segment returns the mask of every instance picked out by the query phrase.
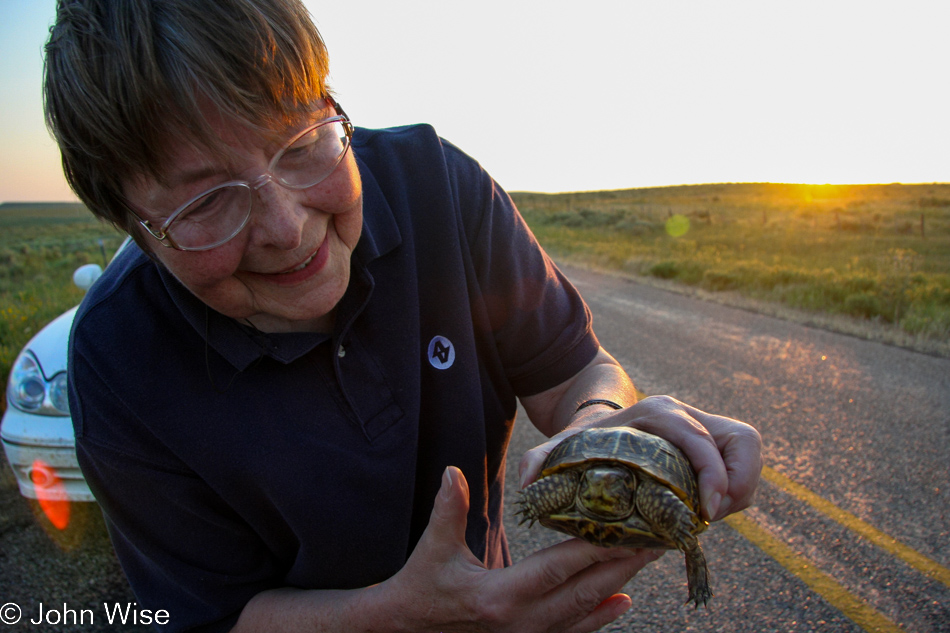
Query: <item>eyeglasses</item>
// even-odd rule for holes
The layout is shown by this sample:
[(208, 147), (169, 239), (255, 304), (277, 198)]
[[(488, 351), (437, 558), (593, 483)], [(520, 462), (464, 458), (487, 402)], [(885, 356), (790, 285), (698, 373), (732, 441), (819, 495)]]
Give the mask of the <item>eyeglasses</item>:
[(338, 115), (313, 124), (291, 138), (272, 158), (266, 172), (252, 181), (231, 181), (220, 184), (190, 199), (179, 207), (157, 228), (133, 209), (129, 209), (154, 238), (167, 247), (185, 251), (199, 251), (212, 249), (225, 243), (239, 234), (249, 220), (252, 206), (253, 193), (269, 182), (274, 182), (288, 189), (301, 190), (314, 186), (327, 178), (342, 161), (352, 142), (353, 126), (345, 113), (333, 99), (328, 98)]

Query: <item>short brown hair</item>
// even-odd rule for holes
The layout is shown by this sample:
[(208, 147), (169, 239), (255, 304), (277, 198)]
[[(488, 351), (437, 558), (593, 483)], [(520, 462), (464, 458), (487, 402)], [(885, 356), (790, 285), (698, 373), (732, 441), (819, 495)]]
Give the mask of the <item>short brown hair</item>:
[(46, 46), (44, 90), (46, 123), (59, 144), (66, 179), (80, 199), (97, 215), (136, 237), (135, 222), (122, 201), (122, 182), (143, 175), (161, 179), (171, 134), (186, 134), (198, 144), (215, 150), (221, 141), (213, 137), (200, 105), (209, 103), (222, 114), (261, 128), (305, 114), (315, 101), (327, 96), (328, 57), (322, 39), (301, 0), (58, 0), (56, 20)]

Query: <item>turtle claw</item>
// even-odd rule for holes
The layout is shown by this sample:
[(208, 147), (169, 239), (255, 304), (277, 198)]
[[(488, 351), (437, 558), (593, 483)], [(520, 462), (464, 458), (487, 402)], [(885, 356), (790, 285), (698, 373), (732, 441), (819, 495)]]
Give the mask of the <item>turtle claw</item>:
[(687, 605), (693, 603), (696, 610), (701, 604), (708, 609), (708, 602), (714, 595), (708, 587), (699, 589), (699, 591), (691, 591), (690, 595), (684, 604)]
[(522, 494), (522, 498), (516, 502), (520, 509), (515, 513), (516, 516), (521, 515), (518, 524), (520, 526), (527, 522), (529, 523), (528, 528), (530, 529), (534, 524), (537, 518), (538, 517), (533, 516), (529, 509), (527, 501)]

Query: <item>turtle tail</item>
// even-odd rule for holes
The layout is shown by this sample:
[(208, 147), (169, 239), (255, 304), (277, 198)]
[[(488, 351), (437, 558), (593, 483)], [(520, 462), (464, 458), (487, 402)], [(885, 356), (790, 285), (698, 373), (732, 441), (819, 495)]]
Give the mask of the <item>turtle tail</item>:
[(517, 514), (521, 515), (520, 525), (530, 520), (529, 527), (536, 521), (557, 512), (566, 510), (573, 506), (578, 482), (578, 474), (574, 472), (560, 472), (542, 478), (526, 487), (520, 492), (521, 496), (518, 502), (519, 508)]

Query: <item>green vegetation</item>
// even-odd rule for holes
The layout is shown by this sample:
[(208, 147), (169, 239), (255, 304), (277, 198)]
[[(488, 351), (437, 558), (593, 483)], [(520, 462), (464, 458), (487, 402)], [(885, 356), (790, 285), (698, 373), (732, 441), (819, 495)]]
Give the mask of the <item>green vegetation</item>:
[(539, 240), (555, 258), (674, 282), (716, 293), (730, 291), (735, 295), (815, 313), (845, 316), (898, 331), (907, 339), (945, 343), (950, 339), (950, 185), (865, 185), (719, 184), (563, 194), (516, 193), (512, 195)]
[[(545, 248), (561, 260), (607, 268), (718, 293), (731, 292), (748, 298), (822, 314), (842, 315), (902, 332), (917, 341), (950, 342), (950, 184), (860, 186), (756, 184), (720, 184), (564, 194), (513, 193), (513, 198)], [(17, 353), (45, 324), (82, 299), (82, 292), (71, 283), (72, 272), (83, 263), (100, 263), (119, 246), (124, 235), (97, 220), (80, 204), (1, 204), (0, 209), (0, 375), (4, 383)], [(5, 396), (0, 395), (0, 410), (5, 406)]]
[(0, 374), (4, 388), (0, 398), (0, 411), (5, 410), (5, 387), (11, 366), (17, 355), (30, 338), (55, 317), (81, 301), (84, 293), (72, 284), (72, 273), (79, 266), (88, 263), (103, 263), (105, 252), (110, 256), (122, 241), (122, 234), (110, 226), (97, 221), (85, 207), (79, 204), (8, 204), (0, 204)]

